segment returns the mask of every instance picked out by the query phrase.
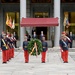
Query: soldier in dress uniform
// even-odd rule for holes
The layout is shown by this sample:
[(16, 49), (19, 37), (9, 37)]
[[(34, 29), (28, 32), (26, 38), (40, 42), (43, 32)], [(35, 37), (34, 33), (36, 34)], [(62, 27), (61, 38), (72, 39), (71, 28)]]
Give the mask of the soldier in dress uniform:
[(67, 40), (66, 36), (62, 36), (62, 39), (60, 41), (60, 46), (62, 50), (63, 53), (62, 58), (64, 62), (64, 63), (68, 63), (68, 49)]
[(62, 34), (60, 39), (59, 42), (60, 47), (61, 57), (63, 61), (63, 51), (60, 44), (62, 41), (65, 35)]
[[(68, 42), (71, 42), (70, 38), (67, 36), (66, 37), (66, 32), (64, 30), (61, 35), (61, 37), (59, 42), (60, 45), (62, 41), (63, 40), (65, 36), (66, 40), (66, 43), (68, 47)], [(61, 57), (63, 61), (63, 58), (64, 54), (63, 56), (64, 53), (61, 47), (61, 44), (60, 46)]]
[(2, 61), (3, 63), (7, 63), (7, 51), (8, 47), (7, 46), (7, 42), (6, 35), (3, 35), (3, 38), (1, 39), (1, 43), (2, 55)]
[(23, 42), (23, 47), (24, 53), (25, 63), (28, 63), (29, 61), (29, 54), (27, 48), (28, 45), (27, 36), (25, 36), (25, 40)]
[(45, 63), (46, 56), (46, 52), (48, 49), (48, 45), (46, 41), (45, 42), (45, 37), (42, 37), (42, 48), (43, 46), (42, 50), (43, 48), (42, 55), (42, 63)]
[(13, 41), (10, 35), (9, 40), (9, 42), (10, 46), (9, 44), (10, 48), (10, 57), (13, 58)]
[(14, 58), (14, 46), (15, 48), (14, 43), (14, 37), (12, 33), (11, 35), (11, 40), (12, 52), (12, 58)]
[(8, 35), (7, 40), (8, 45), (9, 49), (8, 50), (8, 58), (11, 59), (11, 50), (12, 52), (11, 48), (11, 44), (10, 35)]

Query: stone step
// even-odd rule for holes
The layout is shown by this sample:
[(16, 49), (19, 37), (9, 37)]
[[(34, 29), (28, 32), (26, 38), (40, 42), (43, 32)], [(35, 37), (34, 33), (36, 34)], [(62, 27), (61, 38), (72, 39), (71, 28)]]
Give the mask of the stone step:
[[(60, 52), (60, 49), (56, 47), (57, 48), (48, 48), (48, 52)], [(24, 50), (21, 48), (15, 48), (15, 51), (19, 51), (17, 52), (22, 51)], [(75, 48), (69, 48), (69, 52), (75, 52)]]

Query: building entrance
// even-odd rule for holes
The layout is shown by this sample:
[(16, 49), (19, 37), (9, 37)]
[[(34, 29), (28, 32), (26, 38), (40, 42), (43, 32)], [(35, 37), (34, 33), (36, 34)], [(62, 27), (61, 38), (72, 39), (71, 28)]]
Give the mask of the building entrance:
[[(46, 27), (37, 27), (35, 28), (36, 30), (36, 35), (37, 33), (39, 39), (41, 32), (42, 30), (45, 36), (47, 41), (47, 32), (48, 28)], [(49, 17), (49, 13), (47, 12), (35, 12), (34, 15), (35, 18), (48, 18)]]

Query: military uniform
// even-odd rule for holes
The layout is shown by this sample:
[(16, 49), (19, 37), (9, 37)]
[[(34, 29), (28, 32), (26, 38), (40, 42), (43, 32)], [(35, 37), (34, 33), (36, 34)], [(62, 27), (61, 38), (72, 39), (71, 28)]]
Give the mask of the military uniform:
[(11, 43), (12, 49), (12, 58), (14, 58), (14, 43), (13, 39), (11, 39)]
[(42, 50), (43, 48), (42, 55), (42, 63), (45, 63), (46, 56), (46, 52), (48, 48), (48, 45), (46, 41), (42, 41)]
[(7, 44), (7, 40), (3, 38), (2, 40), (1, 38), (1, 43), (2, 55), (2, 59), (3, 63), (7, 63), (7, 48), (8, 50)]
[(67, 40), (63, 41), (65, 40), (60, 40), (60, 46), (63, 52), (62, 54), (62, 58), (65, 64), (66, 63), (68, 62), (68, 49)]
[(28, 63), (29, 61), (29, 54), (27, 49), (28, 41), (23, 41), (23, 47), (24, 53), (25, 63)]
[(9, 48), (8, 51), (8, 55), (9, 61), (11, 58), (12, 53), (11, 55), (12, 52), (11, 45), (10, 37), (8, 37), (7, 40)]
[(11, 54), (11, 58), (14, 58), (14, 48), (13, 44), (13, 40), (10, 36), (10, 46)]
[[(61, 57), (63, 61), (63, 51), (61, 47), (62, 46), (60, 44), (60, 46)], [(61, 38), (59, 41), (59, 45), (60, 43), (61, 44), (62, 40)]]

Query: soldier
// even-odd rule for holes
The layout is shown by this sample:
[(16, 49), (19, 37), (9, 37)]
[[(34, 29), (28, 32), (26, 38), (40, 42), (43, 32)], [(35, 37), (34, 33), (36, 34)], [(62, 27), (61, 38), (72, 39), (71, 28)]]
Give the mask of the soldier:
[(60, 44), (61, 44), (61, 43), (63, 39), (63, 36), (65, 35), (62, 34), (60, 39), (59, 42), (60, 47), (61, 57), (63, 61), (63, 51)]
[(42, 54), (42, 63), (45, 63), (46, 56), (46, 52), (48, 49), (48, 45), (46, 41), (45, 42), (45, 37), (42, 37), (42, 41), (43, 39), (42, 44), (43, 49)]
[(2, 39), (5, 34), (5, 32), (3, 30), (0, 36), (0, 39)]
[(60, 46), (61, 48), (63, 53), (62, 58), (64, 62), (64, 63), (68, 63), (68, 49), (67, 40), (66, 36), (61, 36), (63, 37), (61, 41), (60, 39)]
[(8, 53), (8, 58), (11, 59), (12, 51), (11, 41), (10, 36), (12, 35), (8, 35), (7, 38), (8, 48), (9, 46)]
[(12, 33), (11, 36), (11, 40), (12, 52), (12, 58), (14, 58), (14, 37)]
[(1, 40), (1, 44), (2, 54), (2, 61), (3, 63), (7, 63), (7, 48), (8, 50), (7, 43), (6, 36), (5, 34)]
[(29, 54), (27, 48), (28, 43), (27, 38), (27, 36), (25, 36), (25, 40), (23, 42), (23, 47), (24, 53), (25, 63), (28, 63), (29, 61)]

